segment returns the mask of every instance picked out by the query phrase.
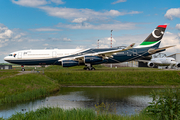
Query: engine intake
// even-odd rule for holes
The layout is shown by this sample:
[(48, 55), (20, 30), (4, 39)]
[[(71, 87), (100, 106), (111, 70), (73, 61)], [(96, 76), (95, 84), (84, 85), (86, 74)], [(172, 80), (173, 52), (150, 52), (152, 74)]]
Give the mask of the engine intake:
[(150, 62), (149, 61), (147, 65), (149, 65), (147, 66), (153, 68), (154, 67), (154, 63)]
[(79, 65), (79, 61), (69, 60), (63, 60), (62, 62), (62, 66), (65, 67), (70, 67)]
[(84, 59), (85, 64), (86, 63), (90, 63), (99, 62), (103, 61), (103, 58), (98, 56), (85, 56)]
[(176, 66), (179, 67), (180, 67), (180, 63), (177, 63)]

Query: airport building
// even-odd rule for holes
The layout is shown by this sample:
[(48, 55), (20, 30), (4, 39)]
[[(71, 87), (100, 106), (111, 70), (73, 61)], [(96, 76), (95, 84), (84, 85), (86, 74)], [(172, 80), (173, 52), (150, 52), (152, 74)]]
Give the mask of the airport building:
[(177, 53), (173, 54), (167, 57), (172, 57), (177, 61), (175, 62), (179, 62), (180, 64), (180, 53)]
[(12, 69), (12, 65), (0, 65), (0, 69), (2, 70), (3, 69)]

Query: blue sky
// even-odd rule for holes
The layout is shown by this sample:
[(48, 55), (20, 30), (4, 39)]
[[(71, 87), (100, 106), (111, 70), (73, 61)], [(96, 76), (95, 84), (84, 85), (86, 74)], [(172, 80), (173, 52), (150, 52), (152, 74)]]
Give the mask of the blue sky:
[(100, 47), (110, 47), (111, 30), (113, 30), (113, 46), (128, 45), (132, 43), (140, 44), (158, 25), (168, 24), (167, 29), (162, 41), (161, 46), (162, 47), (169, 45), (176, 45), (176, 47), (168, 49), (165, 53), (168, 55), (176, 53), (180, 53), (180, 0), (153, 0), (149, 1), (141, 0), (0, 0), (0, 63), (4, 62), (3, 58), (11, 52), (26, 49), (50, 49), (57, 48), (61, 49), (90, 48), (96, 48), (98, 38), (100, 41)]

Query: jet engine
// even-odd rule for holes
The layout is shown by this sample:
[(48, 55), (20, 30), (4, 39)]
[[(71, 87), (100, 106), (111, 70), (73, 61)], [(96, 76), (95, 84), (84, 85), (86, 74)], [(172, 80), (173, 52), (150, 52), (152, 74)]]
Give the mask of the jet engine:
[(154, 63), (150, 62), (149, 61), (147, 65), (149, 65), (147, 66), (153, 68), (154, 67)]
[(84, 59), (85, 64), (86, 63), (90, 63), (99, 62), (103, 61), (103, 58), (99, 56), (85, 56)]
[(62, 66), (65, 67), (70, 67), (74, 66), (79, 65), (79, 61), (71, 60), (63, 60), (62, 62)]
[(180, 63), (177, 63), (176, 66), (179, 67), (180, 67)]

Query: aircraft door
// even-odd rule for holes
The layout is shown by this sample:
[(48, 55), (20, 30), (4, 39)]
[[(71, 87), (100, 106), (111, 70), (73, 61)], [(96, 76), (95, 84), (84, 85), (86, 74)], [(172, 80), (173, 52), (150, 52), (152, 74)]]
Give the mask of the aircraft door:
[(57, 57), (57, 52), (55, 51), (52, 52), (52, 56), (53, 58)]
[(22, 52), (18, 52), (18, 58), (21, 59), (22, 57)]

